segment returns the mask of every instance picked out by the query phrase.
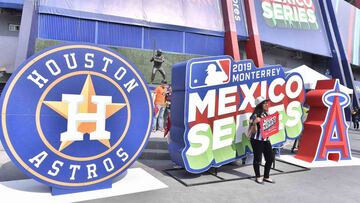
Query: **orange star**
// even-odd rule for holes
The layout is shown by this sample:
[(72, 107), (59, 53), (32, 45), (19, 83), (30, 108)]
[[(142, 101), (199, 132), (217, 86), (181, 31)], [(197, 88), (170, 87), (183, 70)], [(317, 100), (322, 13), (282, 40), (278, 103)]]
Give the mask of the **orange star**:
[[(85, 83), (82, 89), (81, 94), (84, 98), (84, 102), (80, 104), (78, 109), (79, 113), (96, 113), (97, 110), (97, 106), (91, 102), (92, 96), (96, 95), (95, 91), (90, 75), (88, 75), (86, 79)], [(44, 104), (59, 114), (66, 119), (68, 119), (68, 103), (60, 101), (44, 101)], [(86, 133), (90, 133), (96, 130), (96, 122), (79, 122), (77, 128), (79, 132)], [(124, 107), (127, 104), (121, 103), (111, 103), (106, 106), (106, 119), (110, 117)], [(60, 144), (59, 151), (61, 151), (73, 143), (73, 141), (65, 141)], [(109, 148), (111, 147), (108, 139), (97, 140)]]

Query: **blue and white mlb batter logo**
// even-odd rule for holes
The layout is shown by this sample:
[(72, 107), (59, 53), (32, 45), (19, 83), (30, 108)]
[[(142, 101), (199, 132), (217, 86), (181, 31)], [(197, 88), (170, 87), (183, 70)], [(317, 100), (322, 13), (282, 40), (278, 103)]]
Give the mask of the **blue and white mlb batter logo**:
[(199, 88), (208, 87), (212, 86), (225, 84), (229, 83), (230, 79), (230, 67), (231, 63), (230, 59), (221, 59), (217, 60), (213, 60), (194, 62), (191, 64), (190, 71), (190, 88), (194, 89)]
[(103, 188), (111, 186), (111, 179), (124, 172), (137, 158), (145, 146), (149, 136), (152, 119), (152, 101), (147, 86), (139, 72), (133, 64), (117, 53), (107, 49), (90, 45), (76, 44), (58, 46), (33, 56), (22, 65), (12, 76), (2, 94), (1, 103), (2, 120), (0, 138), (8, 154), (14, 163), (28, 175), (41, 182), (53, 186), (53, 194), (61, 193), (62, 190), (89, 190), (89, 188)]

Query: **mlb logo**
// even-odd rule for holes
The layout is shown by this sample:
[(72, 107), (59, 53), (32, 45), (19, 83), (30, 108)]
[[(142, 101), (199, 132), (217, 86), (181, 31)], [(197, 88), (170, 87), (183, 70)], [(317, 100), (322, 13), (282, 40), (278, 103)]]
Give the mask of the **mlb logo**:
[(194, 62), (190, 64), (190, 88), (193, 89), (212, 86), (225, 84), (229, 83), (230, 79), (230, 66), (231, 62), (230, 59), (221, 59), (217, 60), (213, 60), (197, 62)]

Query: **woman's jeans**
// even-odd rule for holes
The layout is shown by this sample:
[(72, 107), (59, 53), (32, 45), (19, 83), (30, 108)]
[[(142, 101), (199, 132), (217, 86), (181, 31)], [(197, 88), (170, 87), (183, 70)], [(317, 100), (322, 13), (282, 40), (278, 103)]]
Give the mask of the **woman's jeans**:
[(156, 127), (158, 123), (158, 130), (163, 130), (164, 126), (164, 119), (163, 119), (165, 108), (164, 106), (158, 105), (156, 103), (156, 106), (159, 110), (157, 114), (155, 114), (153, 122), (153, 126), (152, 129), (155, 130), (156, 130)]

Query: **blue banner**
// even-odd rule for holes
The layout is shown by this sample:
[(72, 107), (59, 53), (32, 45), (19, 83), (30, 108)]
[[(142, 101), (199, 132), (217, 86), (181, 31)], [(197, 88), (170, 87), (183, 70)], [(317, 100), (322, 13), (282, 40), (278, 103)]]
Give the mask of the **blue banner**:
[(244, 6), (244, 0), (232, 0), (233, 4), (233, 12), (236, 25), (236, 27), (237, 33), (239, 37), (248, 37), (248, 33), (247, 30), (245, 13)]

